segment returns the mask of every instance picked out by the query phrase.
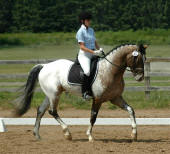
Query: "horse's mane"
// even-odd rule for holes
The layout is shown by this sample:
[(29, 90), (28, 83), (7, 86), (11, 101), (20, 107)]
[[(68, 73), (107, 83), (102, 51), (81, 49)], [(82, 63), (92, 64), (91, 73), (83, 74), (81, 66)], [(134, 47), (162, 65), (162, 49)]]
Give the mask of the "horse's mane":
[(129, 46), (130, 45), (137, 45), (135, 44), (123, 44), (119, 45), (115, 47), (105, 54), (105, 57), (111, 53), (115, 50), (116, 50), (120, 47), (127, 45)]

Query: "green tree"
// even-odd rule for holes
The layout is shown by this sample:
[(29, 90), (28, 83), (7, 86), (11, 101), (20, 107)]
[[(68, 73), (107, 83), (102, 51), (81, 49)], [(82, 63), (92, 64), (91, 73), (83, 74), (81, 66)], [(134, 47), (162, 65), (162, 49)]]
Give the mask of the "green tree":
[(39, 16), (37, 15), (39, 15), (38, 8), (38, 6), (39, 8), (38, 3), (39, 5), (38, 0), (16, 0), (14, 4), (13, 11), (12, 9), (13, 17), (13, 23), (12, 27), (13, 31), (17, 31), (15, 32), (22, 31), (33, 31), (33, 27), (34, 29), (38, 23), (39, 22), (35, 22), (37, 21)]
[(165, 17), (166, 23), (166, 25), (167, 23), (166, 28), (170, 28), (170, 1), (168, 0), (166, 0), (164, 10)]
[(0, 33), (9, 32), (23, 32), (27, 31), (32, 32), (43, 32), (66, 31), (77, 31), (80, 25), (78, 21), (78, 16), (81, 11), (88, 11), (92, 12), (93, 16), (92, 26), (93, 26), (95, 30), (101, 31), (106, 31), (110, 30), (114, 31), (131, 29), (135, 30), (147, 28), (153, 28), (151, 29), (162, 28), (170, 28), (170, 1), (168, 0), (130, 0), (73, 0), (10, 0), (0, 0)]
[(12, 12), (11, 12), (13, 4), (13, 0), (0, 0), (0, 33), (8, 32), (10, 31), (10, 27), (12, 24)]

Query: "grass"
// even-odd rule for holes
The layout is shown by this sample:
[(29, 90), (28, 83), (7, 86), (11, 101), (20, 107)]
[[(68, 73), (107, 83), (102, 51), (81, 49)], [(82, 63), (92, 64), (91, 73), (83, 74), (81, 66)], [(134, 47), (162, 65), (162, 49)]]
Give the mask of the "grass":
[(169, 98), (170, 92), (151, 92), (150, 99), (146, 99), (145, 96), (144, 92), (126, 92), (124, 96), (125, 100), (132, 106), (134, 106), (134, 108), (144, 109), (153, 108), (170, 108), (170, 100)]
[(15, 93), (5, 92), (1, 92), (0, 95), (0, 107), (3, 108), (12, 108), (13, 107), (12, 100), (14, 100), (16, 96), (16, 94)]
[(117, 44), (128, 43), (132, 43), (132, 42), (136, 44), (137, 43), (144, 43), (154, 45), (170, 45), (170, 30), (160, 29), (153, 30), (149, 29), (145, 29), (147, 30), (140, 30), (136, 31), (130, 30), (125, 31), (111, 32), (113, 31), (107, 32), (98, 32), (96, 35), (98, 39), (99, 37), (100, 42), (101, 42), (106, 45)]
[[(0, 60), (14, 60), (41, 59), (57, 59), (61, 58), (70, 59), (75, 59), (76, 56), (78, 52), (78, 45), (66, 45), (62, 44), (64, 45), (54, 45), (36, 46), (32, 47), (28, 46), (17, 47), (3, 48), (0, 49), (0, 54), (3, 56), (0, 56)], [(170, 45), (150, 45), (147, 50), (147, 57), (170, 57), (170, 51), (169, 53), (170, 47)], [(114, 43), (111, 47), (111, 45), (101, 45), (106, 53), (116, 46)]]
[[(153, 108), (158, 109), (162, 108), (163, 110), (163, 108), (170, 109), (170, 100), (169, 98), (170, 92), (157, 92), (153, 91), (155, 92), (151, 92), (150, 97), (151, 98), (147, 99), (146, 100), (144, 92), (124, 92), (123, 96), (127, 103), (135, 109), (151, 109)], [(118, 107), (114, 105), (110, 104), (109, 104), (108, 108), (111, 109), (117, 109)]]
[(150, 45), (146, 51), (147, 57), (170, 57), (170, 51), (169, 53), (170, 49), (170, 45)]
[[(135, 31), (131, 30), (123, 31), (116, 31), (118, 32), (109, 31), (101, 32), (103, 31), (97, 32), (96, 33), (96, 37), (100, 43), (101, 44), (109, 45), (127, 43), (145, 43), (155, 45), (155, 44), (164, 45), (170, 45), (170, 28), (169, 30), (161, 29), (154, 29), (156, 30), (148, 29), (144, 29), (146, 30), (141, 30)], [(26, 33), (4, 34), (0, 35), (0, 45), (3, 46), (12, 46), (39, 45), (48, 45), (48, 44), (52, 45), (69, 44), (73, 44), (77, 43), (75, 38), (76, 32), (68, 33), (62, 32), (58, 32), (56, 33), (35, 33), (37, 34), (31, 33)]]
[(66, 58), (71, 58), (76, 57), (76, 55), (78, 51), (78, 46), (72, 45), (66, 45), (62, 44), (64, 45), (46, 45), (28, 46), (15, 47), (5, 48), (1, 48), (0, 50), (0, 54), (4, 56), (2, 56), (1, 55), (0, 60), (17, 60), (34, 59), (49, 59)]
[(19, 64), (11, 64), (13, 65), (9, 64), (7, 65), (0, 65), (0, 73), (3, 74), (9, 74), (24, 73), (28, 73), (34, 65), (32, 64), (21, 64), (23, 65)]
[[(151, 92), (151, 94), (150, 99), (146, 99), (145, 96), (144, 92), (124, 92), (123, 96), (127, 103), (133, 107), (135, 109), (142, 109), (157, 108), (155, 109), (162, 108), (166, 108), (170, 109), (170, 100), (169, 98), (170, 92)], [(78, 109), (86, 109), (90, 110), (92, 101), (86, 102), (80, 97), (74, 96), (70, 94), (67, 94), (63, 93), (60, 99), (59, 108), (61, 110), (63, 109), (72, 107)], [(11, 108), (13, 107), (12, 103), (15, 98), (16, 98), (16, 93), (2, 92), (0, 94), (0, 106), (3, 108)], [(43, 93), (37, 92), (35, 95), (31, 105), (31, 107), (38, 107), (42, 102), (45, 97)], [(108, 102), (107, 102), (102, 105), (102, 108), (113, 109), (117, 109), (118, 107)]]
[(8, 33), (0, 35), (0, 43), (1, 47), (2, 45), (6, 47), (11, 46), (17, 46), (32, 45), (30, 46), (37, 45), (42, 45), (53, 44), (58, 45), (63, 44), (63, 42), (67, 43), (68, 44), (73, 44), (74, 41), (75, 43), (75, 33), (70, 33), (59, 32), (55, 33), (38, 33), (12, 33), (14, 34)]
[[(91, 107), (91, 103), (90, 101), (86, 102), (80, 97), (74, 96), (70, 94), (67, 94), (63, 93), (60, 98), (60, 103), (59, 108), (61, 109), (70, 108), (68, 107), (73, 107), (79, 109), (90, 109)], [(18, 93), (2, 92), (0, 94), (0, 107), (5, 108), (11, 108), (13, 107), (13, 103), (17, 97), (18, 95)], [(41, 92), (36, 92), (32, 101), (31, 107), (38, 107), (43, 101), (45, 97), (45, 95)]]
[(0, 82), (10, 82), (8, 83), (13, 82), (26, 82), (26, 79), (16, 79), (14, 78), (10, 79), (12, 78), (8, 79), (4, 78), (0, 78)]

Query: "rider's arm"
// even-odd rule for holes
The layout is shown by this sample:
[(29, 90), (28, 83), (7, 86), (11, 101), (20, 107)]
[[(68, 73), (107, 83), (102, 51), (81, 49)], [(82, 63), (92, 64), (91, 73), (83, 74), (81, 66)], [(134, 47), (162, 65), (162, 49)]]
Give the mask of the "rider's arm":
[(94, 54), (94, 51), (85, 47), (85, 44), (83, 42), (79, 42), (80, 48), (82, 50), (86, 52), (90, 52), (90, 53)]
[(99, 46), (97, 42), (98, 41), (95, 41), (95, 45), (96, 49), (100, 50), (99, 49), (100, 47)]

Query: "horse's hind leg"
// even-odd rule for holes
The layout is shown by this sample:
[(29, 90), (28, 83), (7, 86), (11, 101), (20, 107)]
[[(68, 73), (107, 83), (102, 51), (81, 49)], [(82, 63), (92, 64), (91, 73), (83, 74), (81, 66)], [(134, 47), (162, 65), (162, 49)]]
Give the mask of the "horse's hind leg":
[(124, 110), (128, 111), (128, 113), (129, 113), (132, 125), (132, 131), (131, 135), (133, 140), (136, 141), (137, 139), (137, 127), (136, 122), (134, 109), (126, 103), (126, 101), (121, 97), (120, 97), (112, 101), (111, 102), (111, 103), (116, 105), (123, 109)]
[(33, 133), (36, 138), (39, 139), (40, 139), (39, 131), (41, 119), (45, 112), (48, 108), (50, 104), (48, 97), (47, 96), (43, 102), (40, 107), (38, 107), (37, 111), (37, 115), (35, 124)]
[(50, 107), (49, 114), (53, 116), (58, 122), (61, 126), (63, 130), (64, 135), (67, 140), (72, 140), (72, 137), (67, 125), (63, 122), (57, 112), (57, 108), (59, 100), (59, 96), (56, 96), (56, 97), (55, 101), (50, 101)]
[(101, 103), (97, 103), (94, 99), (93, 102), (91, 110), (91, 116), (90, 121), (91, 125), (89, 126), (87, 131), (86, 134), (88, 135), (89, 141), (89, 142), (93, 142), (94, 140), (92, 134), (92, 129), (96, 120), (98, 113), (99, 110), (101, 106)]

